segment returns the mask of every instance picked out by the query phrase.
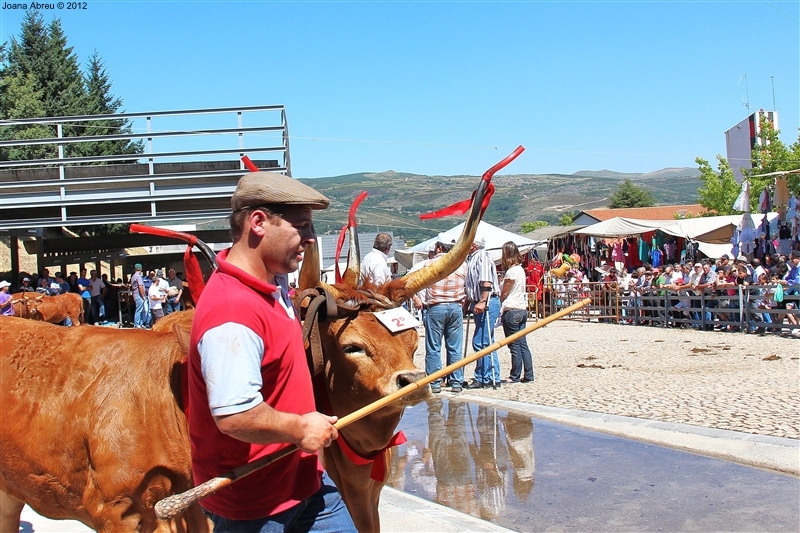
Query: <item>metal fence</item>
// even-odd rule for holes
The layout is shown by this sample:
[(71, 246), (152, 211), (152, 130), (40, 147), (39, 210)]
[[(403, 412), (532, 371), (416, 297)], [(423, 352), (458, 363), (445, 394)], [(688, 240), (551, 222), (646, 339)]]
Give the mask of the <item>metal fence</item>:
[(555, 313), (587, 297), (593, 299), (591, 304), (567, 317), (576, 320), (597, 320), (601, 322), (668, 327), (690, 327), (709, 330), (718, 329), (746, 332), (773, 332), (800, 330), (800, 287), (790, 287), (785, 290), (782, 302), (774, 302), (771, 298), (776, 285), (763, 285), (738, 286), (729, 293), (728, 289), (697, 291), (678, 291), (662, 288), (648, 289), (638, 292), (620, 289), (616, 284), (598, 282), (594, 283), (567, 283), (547, 284), (541, 299), (532, 298), (530, 309), (532, 316), (544, 317)]

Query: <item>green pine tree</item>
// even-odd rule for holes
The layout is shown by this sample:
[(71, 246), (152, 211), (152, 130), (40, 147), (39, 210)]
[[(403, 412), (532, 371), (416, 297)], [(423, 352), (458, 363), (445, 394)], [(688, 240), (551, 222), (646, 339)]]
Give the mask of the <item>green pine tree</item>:
[[(111, 94), (111, 82), (99, 54), (95, 51), (89, 61), (85, 78), (86, 96), (83, 114), (113, 114), (119, 112), (123, 102)], [(143, 152), (143, 141), (124, 140), (109, 140), (76, 145), (77, 149), (75, 155), (86, 156), (120, 154), (139, 154)], [(86, 122), (83, 135), (107, 135), (119, 133), (131, 133), (132, 129), (130, 122), (123, 119)], [(124, 162), (135, 162), (135, 158)]]
[[(9, 117), (26, 118), (76, 115), (82, 114), (85, 98), (85, 91), (77, 57), (73, 52), (73, 48), (68, 46), (59, 19), (54, 19), (47, 27), (39, 11), (31, 10), (26, 13), (22, 25), (19, 39), (12, 37), (0, 64), (0, 82), (11, 87), (13, 78), (17, 78), (17, 86), (25, 86), (25, 93), (36, 94), (42, 104), (33, 108), (25, 103), (18, 105), (10, 103), (13, 108), (5, 111)], [(64, 125), (63, 136), (76, 136), (82, 134), (81, 127), (74, 125)], [(56, 125), (41, 126), (41, 132), (48, 131), (43, 137), (57, 137)], [(27, 137), (11, 137), (23, 130), (12, 129), (11, 133), (6, 132), (0, 133), (5, 138), (23, 139)]]

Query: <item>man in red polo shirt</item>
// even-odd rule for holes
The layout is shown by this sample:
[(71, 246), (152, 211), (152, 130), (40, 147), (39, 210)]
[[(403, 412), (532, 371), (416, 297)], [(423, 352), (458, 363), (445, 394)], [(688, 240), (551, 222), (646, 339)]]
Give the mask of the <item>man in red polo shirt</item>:
[(215, 532), (356, 531), (352, 520), (335, 486), (323, 469), (316, 453), (337, 438), (336, 419), (316, 412), (299, 321), (288, 298), (285, 275), (296, 270), (306, 244), (313, 242), (312, 209), (326, 209), (330, 200), (290, 177), (268, 172), (255, 172), (242, 177), (233, 196), (230, 223), (233, 246), (217, 255), (218, 270), (212, 275), (197, 304), (190, 342), (188, 412), (194, 481), (197, 485), (293, 443), (300, 449), (203, 500), (200, 505), (215, 524)]

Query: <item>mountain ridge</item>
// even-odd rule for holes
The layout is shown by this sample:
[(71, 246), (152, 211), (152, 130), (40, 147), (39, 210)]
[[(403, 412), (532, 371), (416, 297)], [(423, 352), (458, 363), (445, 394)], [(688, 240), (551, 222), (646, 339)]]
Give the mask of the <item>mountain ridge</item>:
[[(332, 199), (330, 209), (315, 214), (315, 226), (319, 234), (336, 234), (346, 222), (350, 204), (361, 191), (368, 191), (368, 196), (358, 209), (358, 220), (362, 231), (392, 231), (394, 235), (410, 242), (420, 242), (463, 221), (463, 216), (420, 221), (419, 216), (469, 198), (481, 177), (464, 175), (432, 176), (390, 170), (381, 172), (366, 172), (324, 177), (299, 179)], [(556, 226), (563, 213), (607, 207), (609, 199), (624, 178), (651, 191), (659, 205), (693, 204), (698, 202), (697, 191), (702, 184), (697, 169), (672, 167), (644, 173), (623, 173), (606, 170), (594, 171), (580, 171), (574, 174), (500, 174), (494, 176), (495, 193), (484, 217), (484, 221), (514, 232), (521, 232), (521, 223), (542, 220)]]

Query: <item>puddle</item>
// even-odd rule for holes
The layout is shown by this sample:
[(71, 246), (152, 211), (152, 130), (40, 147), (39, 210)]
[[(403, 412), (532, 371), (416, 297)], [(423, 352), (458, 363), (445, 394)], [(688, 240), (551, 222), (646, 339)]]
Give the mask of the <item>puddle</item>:
[(400, 425), (409, 440), (393, 456), (389, 486), (517, 531), (648, 531), (669, 530), (692, 531), (730, 530), (745, 531), (795, 531), (800, 517), (800, 479), (600, 433), (583, 430), (485, 406), (439, 396), (406, 410)]

